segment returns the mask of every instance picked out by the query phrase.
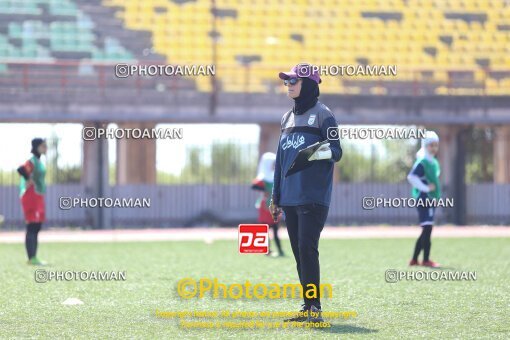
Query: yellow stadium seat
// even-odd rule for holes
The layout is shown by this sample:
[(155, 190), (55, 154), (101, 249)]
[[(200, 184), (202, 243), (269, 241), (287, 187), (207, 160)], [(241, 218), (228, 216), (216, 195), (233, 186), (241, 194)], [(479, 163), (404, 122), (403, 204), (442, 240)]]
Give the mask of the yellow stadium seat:
[[(222, 90), (237, 92), (263, 92), (280, 85), (276, 72), (282, 68), (288, 69), (301, 59), (323, 65), (356, 64), (361, 57), (373, 64), (396, 64), (402, 68), (440, 70), (432, 73), (431, 81), (446, 82), (448, 69), (468, 68), (472, 69), (478, 81), (486, 75), (484, 69), (476, 63), (476, 59), (489, 59), (491, 67), (510, 69), (510, 33), (498, 29), (498, 25), (510, 24), (510, 6), (505, 6), (503, 1), (469, 0), (415, 0), (406, 2), (399, 0), (317, 0), (312, 7), (307, 0), (282, 0), (277, 2), (266, 0), (217, 0), (216, 5), (221, 15), (215, 19), (219, 37), (217, 41), (217, 77), (224, 85)], [(156, 51), (165, 55), (170, 62), (179, 63), (212, 63), (212, 41), (210, 34), (212, 29), (211, 2), (207, 0), (198, 0), (181, 4), (165, 0), (103, 0), (104, 5), (118, 8), (116, 16), (122, 20), (127, 28), (152, 32), (152, 42)], [(359, 93), (360, 87), (352, 85), (347, 86), (339, 79), (325, 83), (323, 93)], [(249, 87), (241, 81), (238, 57), (256, 56), (261, 60), (250, 65)], [(485, 13), (488, 18), (484, 23), (444, 17), (446, 13)], [(507, 80), (488, 83), (488, 88), (495, 93), (503, 92), (502, 87), (510, 88)], [(408, 70), (386, 80), (412, 81), (415, 76)], [(196, 79), (197, 88), (201, 91), (210, 91), (210, 79)], [(384, 19), (386, 13), (401, 13), (402, 20)], [(382, 94), (386, 91), (381, 87), (374, 87), (370, 91), (375, 94)], [(437, 94), (453, 93), (455, 89), (439, 88)], [(157, 13), (155, 7), (167, 8), (166, 13)], [(452, 38), (451, 44), (444, 41), (447, 36)], [(435, 48), (436, 56), (429, 54)], [(457, 93), (469, 92), (465, 88)], [(229, 65), (224, 70), (220, 65)], [(366, 77), (358, 81), (367, 81)], [(282, 10), (287, 15), (281, 16)]]

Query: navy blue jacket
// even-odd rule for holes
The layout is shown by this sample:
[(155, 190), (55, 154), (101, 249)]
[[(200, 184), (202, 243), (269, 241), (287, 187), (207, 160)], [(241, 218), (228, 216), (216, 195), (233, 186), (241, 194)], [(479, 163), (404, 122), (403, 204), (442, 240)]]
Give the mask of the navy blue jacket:
[(280, 206), (294, 206), (314, 203), (326, 206), (330, 205), (333, 177), (334, 163), (340, 160), (342, 153), (339, 139), (333, 139), (329, 140), (332, 153), (332, 159), (311, 161), (313, 165), (286, 178), (285, 175), (299, 151), (317, 142), (328, 139), (328, 128), (338, 128), (338, 125), (331, 111), (323, 104), (317, 101), (317, 104), (304, 113), (299, 115), (294, 114), (291, 109), (284, 115), (281, 122), (281, 134), (276, 158), (273, 191), (273, 202)]

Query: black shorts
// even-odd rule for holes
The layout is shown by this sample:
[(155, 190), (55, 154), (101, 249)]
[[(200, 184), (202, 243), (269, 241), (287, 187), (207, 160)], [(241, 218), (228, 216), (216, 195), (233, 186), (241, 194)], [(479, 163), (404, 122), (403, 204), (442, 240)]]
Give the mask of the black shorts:
[(433, 207), (420, 207), (422, 206), (418, 207), (417, 208), (419, 216), (419, 220), (420, 226), (429, 225), (433, 225), (434, 223), (435, 208)]

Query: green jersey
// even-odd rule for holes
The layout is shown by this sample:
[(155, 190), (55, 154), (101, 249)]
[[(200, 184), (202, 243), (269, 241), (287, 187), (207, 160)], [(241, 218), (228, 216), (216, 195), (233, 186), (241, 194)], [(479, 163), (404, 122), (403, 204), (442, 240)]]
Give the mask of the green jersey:
[[(441, 193), (439, 177), (440, 173), (440, 167), (439, 163), (435, 157), (429, 159), (425, 158), (418, 159), (413, 167), (415, 169), (417, 165), (421, 164), (424, 170), (425, 179), (427, 180), (427, 183), (433, 183), (436, 189), (428, 193), (428, 197), (437, 199), (441, 197)], [(418, 198), (420, 194), (420, 190), (413, 187), (412, 191), (412, 195), (414, 198)]]
[(262, 202), (264, 198), (265, 200), (265, 204), (267, 208), (269, 208), (271, 201), (271, 196), (273, 187), (273, 183), (272, 182), (264, 181), (260, 181), (260, 183), (263, 183), (264, 187), (264, 196), (259, 197), (257, 200), (255, 205), (257, 208), (260, 207), (260, 206)]
[[(29, 178), (33, 180), (35, 192), (42, 195), (46, 192), (46, 186), (45, 181), (46, 169), (43, 163), (40, 159), (33, 155), (23, 166), (25, 170), (26, 174), (28, 174)], [(20, 197), (24, 194), (27, 188), (27, 181), (22, 175), (20, 183)]]

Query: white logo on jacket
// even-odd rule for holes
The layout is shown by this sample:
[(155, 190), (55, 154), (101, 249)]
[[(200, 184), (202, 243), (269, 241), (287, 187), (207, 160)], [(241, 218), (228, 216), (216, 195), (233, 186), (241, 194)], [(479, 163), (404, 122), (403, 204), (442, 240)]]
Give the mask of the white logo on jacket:
[(282, 149), (285, 150), (291, 147), (295, 149), (297, 149), (297, 148), (305, 143), (305, 137), (302, 135), (298, 135), (294, 134), (293, 133), (292, 138), (288, 138), (291, 136), (287, 136), (286, 140), (282, 143)]
[(308, 120), (308, 125), (313, 125), (315, 121), (316, 115), (317, 114), (314, 114), (310, 115), (310, 116)]

